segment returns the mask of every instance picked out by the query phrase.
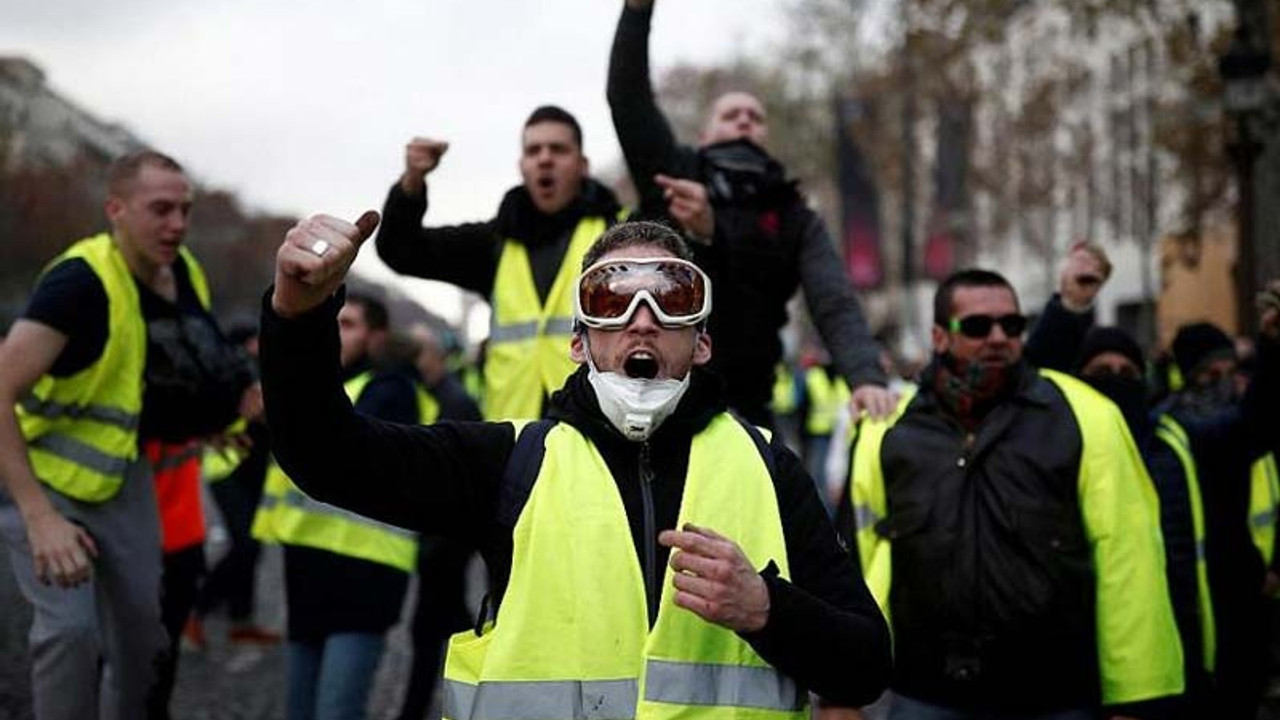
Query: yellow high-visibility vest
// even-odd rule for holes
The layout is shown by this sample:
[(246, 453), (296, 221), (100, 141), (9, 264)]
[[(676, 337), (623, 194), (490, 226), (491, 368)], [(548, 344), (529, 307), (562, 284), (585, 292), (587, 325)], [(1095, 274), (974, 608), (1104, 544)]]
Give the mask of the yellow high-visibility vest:
[[(452, 637), (445, 668), (444, 717), (450, 720), (708, 719), (801, 720), (808, 717), (807, 691), (766, 663), (735, 632), (707, 622), (674, 604), (673, 570), (666, 568), (656, 623), (649, 629), (644, 583), (626, 514), (608, 466), (593, 444), (567, 423), (554, 426), (544, 440), (545, 453), (535, 482), (515, 526), (511, 578), (494, 625), (481, 635), (468, 631)], [(724, 413), (693, 439), (678, 526), (687, 522), (711, 528), (737, 542), (755, 568), (774, 560), (782, 576), (788, 576), (787, 551), (774, 487), (762, 455), (743, 425)]]
[[(42, 376), (29, 393), (17, 403), (16, 412), (35, 476), (60, 493), (84, 502), (103, 503), (119, 492), (127, 466), (138, 457), (137, 430), (141, 415), (147, 336), (135, 279), (110, 234), (104, 233), (78, 242), (51, 262), (45, 271), (68, 259), (83, 258), (102, 284), (107, 298), (107, 337), (101, 354), (90, 366), (69, 377)], [(193, 288), (203, 304), (208, 307), (209, 290), (202, 269), (185, 247), (180, 249), (180, 259), (185, 262)]]
[(1181, 464), (1186, 480), (1192, 515), (1196, 558), (1197, 604), (1202, 639), (1203, 653), (1201, 663), (1205, 670), (1211, 673), (1216, 669), (1216, 624), (1213, 611), (1212, 595), (1207, 572), (1205, 523), (1201, 490), (1198, 479), (1198, 471), (1189, 437), (1182, 426), (1171, 416), (1166, 414), (1158, 419), (1156, 436), (1171, 448)]
[(851, 392), (847, 383), (842, 377), (830, 377), (823, 367), (813, 367), (806, 372), (805, 379), (806, 392), (809, 399), (807, 416), (805, 420), (807, 434), (814, 436), (830, 435), (833, 431), (836, 417), (840, 408), (850, 403)]
[[(1131, 702), (1181, 693), (1184, 683), (1182, 651), (1164, 573), (1163, 542), (1159, 527), (1159, 501), (1136, 446), (1118, 409), (1086, 384), (1056, 371), (1039, 371), (1061, 390), (1075, 416), (1082, 442), (1078, 487), (1083, 525), (1091, 547), (1095, 569), (1097, 641), (1102, 697), (1105, 705)], [(888, 422), (865, 422), (857, 437), (851, 480), (859, 557), (869, 589), (888, 617), (892, 578), (890, 540), (875, 531), (876, 524), (887, 516), (888, 507), (881, 458), (881, 444), (897, 415)], [(1148, 533), (1144, 538), (1135, 538), (1133, 532)]]
[(1252, 538), (1268, 568), (1274, 559), (1277, 523), (1277, 513), (1280, 509), (1280, 473), (1277, 468), (1277, 461), (1274, 454), (1268, 454), (1255, 462), (1251, 468), (1251, 477), (1249, 521)]
[(505, 241), (493, 284), (491, 325), (484, 368), (483, 412), (486, 419), (535, 419), (540, 416), (544, 398), (560, 388), (577, 367), (570, 357), (574, 309), (573, 296), (583, 257), (592, 244), (607, 229), (607, 220), (601, 217), (586, 217), (579, 222), (569, 241), (563, 260), (544, 304), (539, 298), (525, 244), (511, 239)]
[[(261, 541), (313, 548), (385, 565), (407, 572), (413, 572), (416, 565), (418, 543), (416, 533), (365, 517), (309, 497), (292, 482), (274, 460), (269, 466), (262, 496), (252, 527), (252, 535)], [(422, 424), (430, 424), (438, 418), (439, 410), (436, 401), (419, 388), (417, 398)], [(354, 404), (373, 376), (367, 372), (348, 380), (343, 388)]]
[(771, 404), (770, 408), (775, 415), (783, 416), (792, 414), (797, 411), (796, 388), (795, 374), (786, 363), (779, 363), (775, 369), (775, 381), (773, 387)]

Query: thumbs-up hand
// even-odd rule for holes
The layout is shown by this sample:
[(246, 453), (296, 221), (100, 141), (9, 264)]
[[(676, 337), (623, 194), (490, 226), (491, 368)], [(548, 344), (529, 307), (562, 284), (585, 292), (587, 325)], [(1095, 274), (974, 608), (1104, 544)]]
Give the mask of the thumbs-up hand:
[(379, 223), (379, 214), (368, 210), (353, 224), (328, 215), (316, 215), (300, 222), (288, 232), (277, 254), (274, 292), (272, 299), (273, 310), (283, 318), (296, 317), (320, 305), (337, 290), (342, 283), (361, 246), (373, 233)]

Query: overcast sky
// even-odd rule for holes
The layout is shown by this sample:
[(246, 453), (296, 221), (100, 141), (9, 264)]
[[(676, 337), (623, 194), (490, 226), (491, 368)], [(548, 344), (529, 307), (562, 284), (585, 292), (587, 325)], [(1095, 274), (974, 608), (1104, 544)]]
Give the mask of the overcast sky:
[[(6, 0), (0, 3), (0, 54), (25, 55), (43, 68), (52, 87), (103, 119), (121, 122), (148, 142), (178, 157), (203, 184), (234, 190), (252, 207), (301, 215), (322, 211), (350, 217), (367, 208), (380, 208), (387, 188), (402, 168), (403, 143), (415, 133), (450, 140), (452, 149), (432, 178), (431, 223), (456, 222), (491, 218), (504, 191), (519, 180), (516, 165), (520, 124), (534, 106), (550, 102), (569, 108), (584, 126), (586, 152), (597, 169), (618, 163), (620, 155), (604, 96), (608, 52), (622, 0), (276, 0), (272, 2), (168, 0)], [(710, 63), (731, 58), (738, 48), (765, 53), (777, 40), (784, 0), (660, 0), (655, 19), (652, 53), (658, 71), (678, 61)]]

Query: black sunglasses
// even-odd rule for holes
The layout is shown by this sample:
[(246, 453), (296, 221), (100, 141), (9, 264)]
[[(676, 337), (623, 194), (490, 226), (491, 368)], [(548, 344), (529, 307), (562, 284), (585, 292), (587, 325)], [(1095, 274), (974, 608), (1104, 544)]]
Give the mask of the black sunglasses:
[(951, 318), (949, 328), (952, 333), (959, 333), (972, 339), (983, 339), (989, 336), (993, 327), (998, 324), (1007, 338), (1018, 338), (1025, 332), (1028, 322), (1026, 316), (1019, 314), (1007, 314), (1002, 316), (980, 315), (971, 315), (960, 318)]

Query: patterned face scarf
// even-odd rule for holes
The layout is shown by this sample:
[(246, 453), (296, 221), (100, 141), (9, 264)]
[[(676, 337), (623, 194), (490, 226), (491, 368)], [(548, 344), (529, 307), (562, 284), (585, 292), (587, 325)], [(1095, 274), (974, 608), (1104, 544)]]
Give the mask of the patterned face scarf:
[(1201, 385), (1188, 387), (1175, 397), (1173, 408), (1195, 418), (1210, 418), (1236, 405), (1241, 400), (1232, 376), (1225, 376)]
[(962, 360), (949, 353), (935, 355), (932, 387), (943, 410), (957, 419), (966, 430), (974, 430), (992, 409), (1011, 394), (1016, 384), (1018, 364), (991, 364)]

